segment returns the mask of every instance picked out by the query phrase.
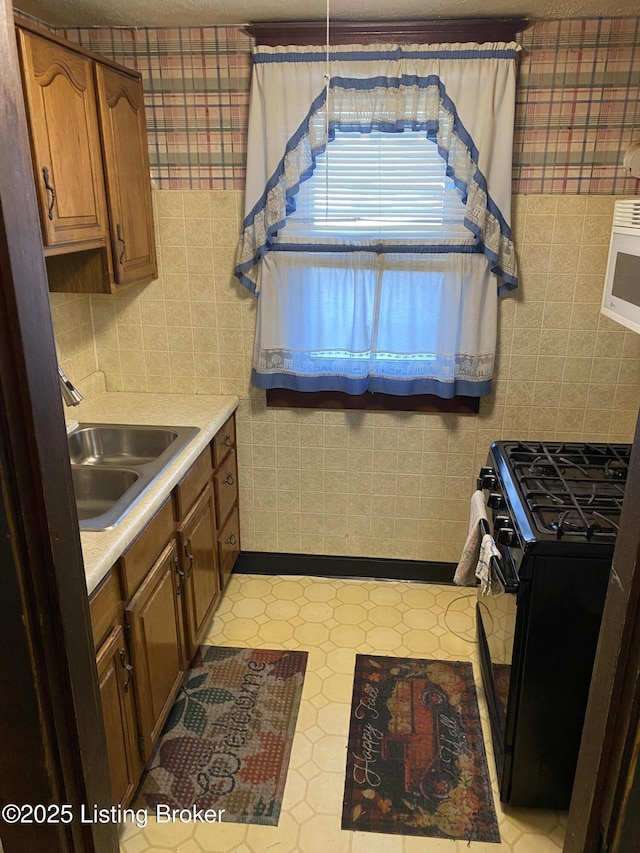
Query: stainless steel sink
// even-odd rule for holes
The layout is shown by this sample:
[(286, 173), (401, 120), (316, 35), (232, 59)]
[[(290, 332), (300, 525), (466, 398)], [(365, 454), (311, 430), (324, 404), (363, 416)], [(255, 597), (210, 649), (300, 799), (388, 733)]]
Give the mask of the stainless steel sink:
[(70, 460), (73, 464), (141, 465), (154, 461), (178, 438), (177, 428), (124, 425), (82, 424), (68, 437)]
[(108, 512), (139, 479), (140, 475), (134, 470), (115, 467), (108, 467), (72, 465), (72, 477), (79, 521), (83, 521), (97, 518)]
[(200, 430), (195, 427), (186, 427), (82, 423), (67, 437), (80, 530), (102, 531), (115, 526), (143, 494), (148, 487), (172, 460)]

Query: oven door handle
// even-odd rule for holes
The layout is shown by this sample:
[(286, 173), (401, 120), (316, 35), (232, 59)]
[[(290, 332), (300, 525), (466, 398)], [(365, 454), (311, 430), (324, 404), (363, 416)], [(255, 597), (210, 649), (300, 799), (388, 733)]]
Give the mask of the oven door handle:
[(511, 593), (517, 592), (519, 585), (519, 577), (516, 575), (515, 577), (507, 579), (503, 570), (503, 565), (501, 560), (495, 557), (491, 557), (490, 562), (490, 570), (494, 575), (496, 577), (504, 592)]
[[(517, 592), (520, 582), (519, 578), (514, 568), (514, 576), (507, 579), (503, 570), (503, 565), (502, 560), (496, 557), (491, 557), (489, 566), (491, 571), (501, 586), (504, 592), (513, 593)], [(479, 522), (482, 535), (491, 535), (489, 524), (487, 519), (481, 518)]]

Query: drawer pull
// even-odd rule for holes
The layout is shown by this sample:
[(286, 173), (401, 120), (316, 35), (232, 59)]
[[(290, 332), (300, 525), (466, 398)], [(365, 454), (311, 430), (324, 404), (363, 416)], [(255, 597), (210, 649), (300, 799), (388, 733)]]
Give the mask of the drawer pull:
[(231, 436), (227, 433), (222, 441), (222, 443), (227, 447), (231, 447), (233, 443)]
[(235, 546), (237, 543), (237, 539), (235, 533), (232, 533), (228, 539), (226, 540), (226, 544), (230, 545), (231, 546)]
[(190, 540), (187, 540), (184, 545), (184, 551), (185, 555), (189, 562), (188, 563), (186, 574), (187, 579), (190, 577), (193, 565), (194, 557), (191, 551), (191, 545)]
[(133, 672), (133, 668), (131, 664), (126, 660), (126, 655), (125, 650), (121, 648), (119, 652), (120, 661), (123, 669), (127, 672), (127, 679), (124, 684), (123, 687), (124, 692), (127, 692), (131, 681), (131, 673)]
[(235, 481), (233, 476), (231, 472), (229, 472), (224, 480), (224, 483), (228, 485), (234, 485)]

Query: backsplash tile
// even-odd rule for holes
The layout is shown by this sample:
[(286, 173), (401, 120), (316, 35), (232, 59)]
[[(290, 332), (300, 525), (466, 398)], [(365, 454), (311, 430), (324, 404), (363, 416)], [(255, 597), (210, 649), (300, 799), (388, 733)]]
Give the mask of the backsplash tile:
[[(631, 441), (640, 400), (640, 338), (599, 314), (601, 275), (594, 272), (605, 264), (612, 199), (518, 196), (514, 206), (523, 272), (520, 290), (500, 301), (498, 361), (493, 394), (482, 401), (479, 416), (434, 415), (266, 409), (263, 393), (249, 385), (255, 301), (232, 277), (234, 245), (239, 225), (241, 192), (154, 191), (161, 273), (159, 280), (119, 296), (79, 296), (52, 293), (52, 310), (60, 359), (74, 381), (98, 368), (105, 372), (108, 390), (229, 393), (239, 395), (238, 430), (243, 545), (246, 549), (412, 559), (457, 561), (466, 535), (468, 500), (491, 441), (503, 438)], [(198, 245), (187, 245), (187, 236), (196, 222)], [(588, 253), (590, 270), (580, 273), (582, 253)]]
[(58, 360), (65, 371), (77, 380), (89, 375), (98, 369), (97, 354), (94, 339), (94, 331), (90, 297), (85, 295), (61, 293), (50, 293), (50, 303), (57, 350)]

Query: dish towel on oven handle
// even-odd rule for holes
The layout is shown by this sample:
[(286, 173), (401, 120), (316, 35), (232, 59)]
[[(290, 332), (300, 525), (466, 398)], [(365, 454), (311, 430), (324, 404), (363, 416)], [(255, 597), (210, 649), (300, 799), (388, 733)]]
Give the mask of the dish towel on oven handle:
[(499, 594), (503, 589), (491, 569), (491, 561), (493, 557), (498, 560), (502, 559), (500, 553), (492, 536), (487, 533), (482, 538), (480, 549), (478, 562), (475, 571), (475, 575), (480, 581), (481, 591), (481, 595), (486, 596)]
[(462, 586), (476, 585), (476, 569), (478, 565), (483, 534), (480, 523), (481, 519), (488, 523), (484, 494), (482, 490), (476, 490), (472, 495), (470, 503), (470, 513), (469, 530), (462, 554), (453, 578), (455, 584)]

